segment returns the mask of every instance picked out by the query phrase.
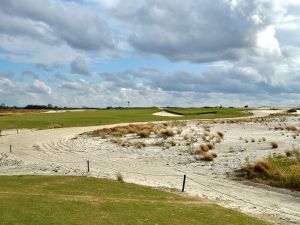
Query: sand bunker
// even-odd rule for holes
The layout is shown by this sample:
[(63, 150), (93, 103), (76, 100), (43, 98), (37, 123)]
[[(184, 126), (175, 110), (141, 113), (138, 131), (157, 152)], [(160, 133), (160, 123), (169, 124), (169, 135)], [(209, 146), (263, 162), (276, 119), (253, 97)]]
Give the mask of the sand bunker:
[(183, 115), (180, 115), (164, 111), (162, 111), (160, 112), (159, 112), (152, 114), (156, 116), (169, 117), (183, 117)]
[(45, 112), (42, 113), (58, 113), (71, 112), (75, 112), (88, 111), (84, 109), (78, 109), (76, 110), (52, 110)]

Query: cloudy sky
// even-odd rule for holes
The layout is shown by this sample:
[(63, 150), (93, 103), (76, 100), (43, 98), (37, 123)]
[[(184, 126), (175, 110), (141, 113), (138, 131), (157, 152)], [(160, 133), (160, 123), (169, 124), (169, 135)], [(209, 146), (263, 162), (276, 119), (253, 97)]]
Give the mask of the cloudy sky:
[(0, 103), (21, 106), (29, 104), (51, 104), (61, 106), (91, 106), (95, 107), (118, 106), (126, 106), (128, 100), (135, 106), (185, 106), (224, 105), (228, 106), (259, 105), (300, 105), (300, 0), (163, 0), (0, 0)]

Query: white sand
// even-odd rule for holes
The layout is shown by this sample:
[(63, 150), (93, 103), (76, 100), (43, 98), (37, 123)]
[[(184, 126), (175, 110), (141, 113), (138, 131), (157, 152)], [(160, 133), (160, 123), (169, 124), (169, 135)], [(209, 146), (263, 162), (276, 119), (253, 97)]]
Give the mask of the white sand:
[[(52, 110), (44, 112), (41, 113), (56, 113), (71, 112), (75, 112), (88, 111), (87, 109), (75, 109), (77, 110), (73, 109), (75, 110)], [(91, 111), (90, 109), (89, 111)]]
[[(177, 135), (173, 138), (179, 145), (165, 149), (151, 144), (159, 140), (155, 137), (148, 138), (144, 141), (148, 146), (139, 150), (134, 147), (125, 148), (112, 143), (109, 139), (92, 138), (85, 136), (76, 136), (81, 133), (105, 127), (110, 127), (114, 125), (76, 128), (66, 128), (29, 131), (17, 134), (12, 132), (5, 136), (0, 137), (0, 174), (10, 175), (17, 174), (82, 175), (86, 175), (86, 160), (90, 160), (91, 171), (88, 176), (115, 178), (115, 173), (119, 171), (125, 176), (125, 181), (156, 187), (163, 187), (180, 189), (183, 174), (187, 174), (186, 192), (191, 195), (210, 199), (225, 207), (237, 209), (247, 213), (266, 218), (278, 224), (300, 224), (300, 196), (277, 188), (263, 188), (256, 186), (250, 186), (232, 179), (233, 170), (240, 168), (245, 162), (247, 155), (253, 161), (274, 152), (284, 152), (285, 148), (299, 147), (299, 137), (292, 139), (290, 131), (276, 131), (268, 129), (284, 123), (300, 126), (299, 118), (291, 117), (284, 122), (277, 118), (273, 121), (260, 123), (220, 124), (212, 124), (208, 121), (204, 122), (190, 121), (187, 126), (181, 128), (173, 127), (175, 132), (178, 128), (183, 130), (181, 135)], [(200, 138), (191, 148), (185, 145), (184, 135), (199, 137), (205, 125), (210, 125), (212, 134), (219, 130), (225, 132), (225, 141), (217, 145), (215, 152), (219, 155), (213, 162), (196, 161), (190, 152), (203, 142)], [(280, 146), (277, 150), (270, 149), (269, 141), (276, 140)], [(255, 138), (255, 143), (247, 143), (239, 138), (248, 139)], [(267, 142), (257, 142), (263, 137), (267, 138)], [(10, 143), (12, 147), (12, 154), (8, 153)], [(127, 139), (138, 139), (133, 136), (128, 136)]]
[(156, 116), (169, 117), (183, 117), (183, 115), (180, 115), (164, 111), (159, 112), (154, 113), (152, 114)]

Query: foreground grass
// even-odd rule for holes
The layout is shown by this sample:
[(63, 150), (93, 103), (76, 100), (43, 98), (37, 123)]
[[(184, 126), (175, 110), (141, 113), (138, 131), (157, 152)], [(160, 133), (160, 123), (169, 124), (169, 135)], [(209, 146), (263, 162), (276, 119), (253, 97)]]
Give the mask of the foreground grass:
[(242, 167), (242, 172), (245, 172), (245, 176), (255, 182), (266, 184), (272, 186), (289, 189), (297, 191), (300, 191), (300, 154), (299, 150), (295, 150), (286, 151), (286, 155), (276, 154), (270, 155), (266, 158), (262, 160), (257, 161), (252, 166), (249, 162), (243, 169)]
[[(75, 112), (53, 113), (38, 113), (19, 115), (0, 116), (0, 129), (29, 128), (41, 128), (41, 129), (57, 127), (67, 127), (86, 126), (99, 125), (112, 124), (126, 122), (133, 122), (156, 121), (167, 120), (190, 119), (199, 119), (216, 118), (225, 117), (223, 118), (233, 117), (248, 116), (250, 113), (243, 112), (242, 109), (219, 109), (216, 115), (189, 114), (183, 117), (162, 117), (151, 115), (162, 110), (155, 108), (137, 108), (135, 109), (117, 109), (103, 110), (85, 111)], [(200, 112), (204, 109), (196, 109), (194, 108), (191, 110)]]
[(50, 224), (105, 224), (132, 225), (153, 224), (162, 225), (203, 224), (207, 225), (218, 224), (242, 224), (252, 225), (268, 224), (262, 221), (232, 210), (222, 208), (213, 204), (206, 203), (199, 200), (181, 196), (132, 184), (122, 183), (115, 181), (82, 177), (52, 177), (30, 176), (18, 176), (6, 177), (2, 176), (0, 179), (0, 224), (41, 224), (45, 225)]

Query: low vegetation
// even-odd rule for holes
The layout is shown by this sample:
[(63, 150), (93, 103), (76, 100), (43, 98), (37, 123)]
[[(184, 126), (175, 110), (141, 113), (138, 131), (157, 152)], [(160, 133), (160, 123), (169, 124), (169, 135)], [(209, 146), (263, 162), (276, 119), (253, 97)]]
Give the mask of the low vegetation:
[(289, 151), (286, 151), (286, 155), (278, 154), (269, 155), (267, 158), (257, 161), (253, 164), (248, 162), (246, 166), (242, 168), (241, 172), (245, 175), (245, 177), (255, 182), (261, 183), (277, 187), (290, 189), (300, 191), (300, 153), (298, 149), (294, 149)]
[(153, 115), (153, 114), (162, 110), (154, 107), (152, 108), (141, 108), (119, 109), (110, 109), (92, 110), (72, 112), (52, 113), (40, 113), (43, 111), (37, 110), (31, 110), (29, 115), (26, 110), (26, 114), (21, 113), (15, 114), (6, 114), (0, 117), (1, 129), (28, 128), (48, 129), (53, 124), (62, 124), (66, 127), (91, 126), (96, 125), (103, 125), (130, 122), (139, 122), (168, 120), (172, 121), (177, 120), (202, 119), (213, 118), (223, 118), (247, 116), (251, 114), (243, 110), (245, 109), (235, 108), (215, 108), (216, 114), (200, 114), (208, 110), (205, 108), (176, 108), (176, 111), (190, 112), (182, 117), (162, 117)]
[(229, 224), (236, 225), (263, 225), (268, 223), (233, 210), (223, 208), (214, 204), (204, 202), (200, 199), (196, 199), (132, 184), (124, 183), (116, 181), (83, 177), (11, 176), (4, 176), (0, 178), (0, 224), (17, 224), (22, 225), (41, 224), (45, 225), (56, 224), (67, 224), (78, 225), (85, 224), (94, 225), (98, 224), (113, 225), (119, 224), (126, 225), (164, 224), (175, 225), (189, 224), (198, 225), (225, 225)]
[(133, 124), (126, 126), (119, 126), (111, 128), (106, 128), (93, 131), (88, 133), (88, 135), (90, 135), (94, 137), (100, 137), (104, 138), (108, 136), (117, 137), (121, 137), (125, 135), (131, 134), (135, 134), (140, 137), (142, 138), (149, 137), (152, 131), (153, 133), (155, 128), (154, 124), (150, 123), (146, 123), (148, 124), (137, 125), (133, 125)]
[(270, 144), (273, 149), (277, 149), (278, 148), (278, 144), (274, 141), (270, 142)]

